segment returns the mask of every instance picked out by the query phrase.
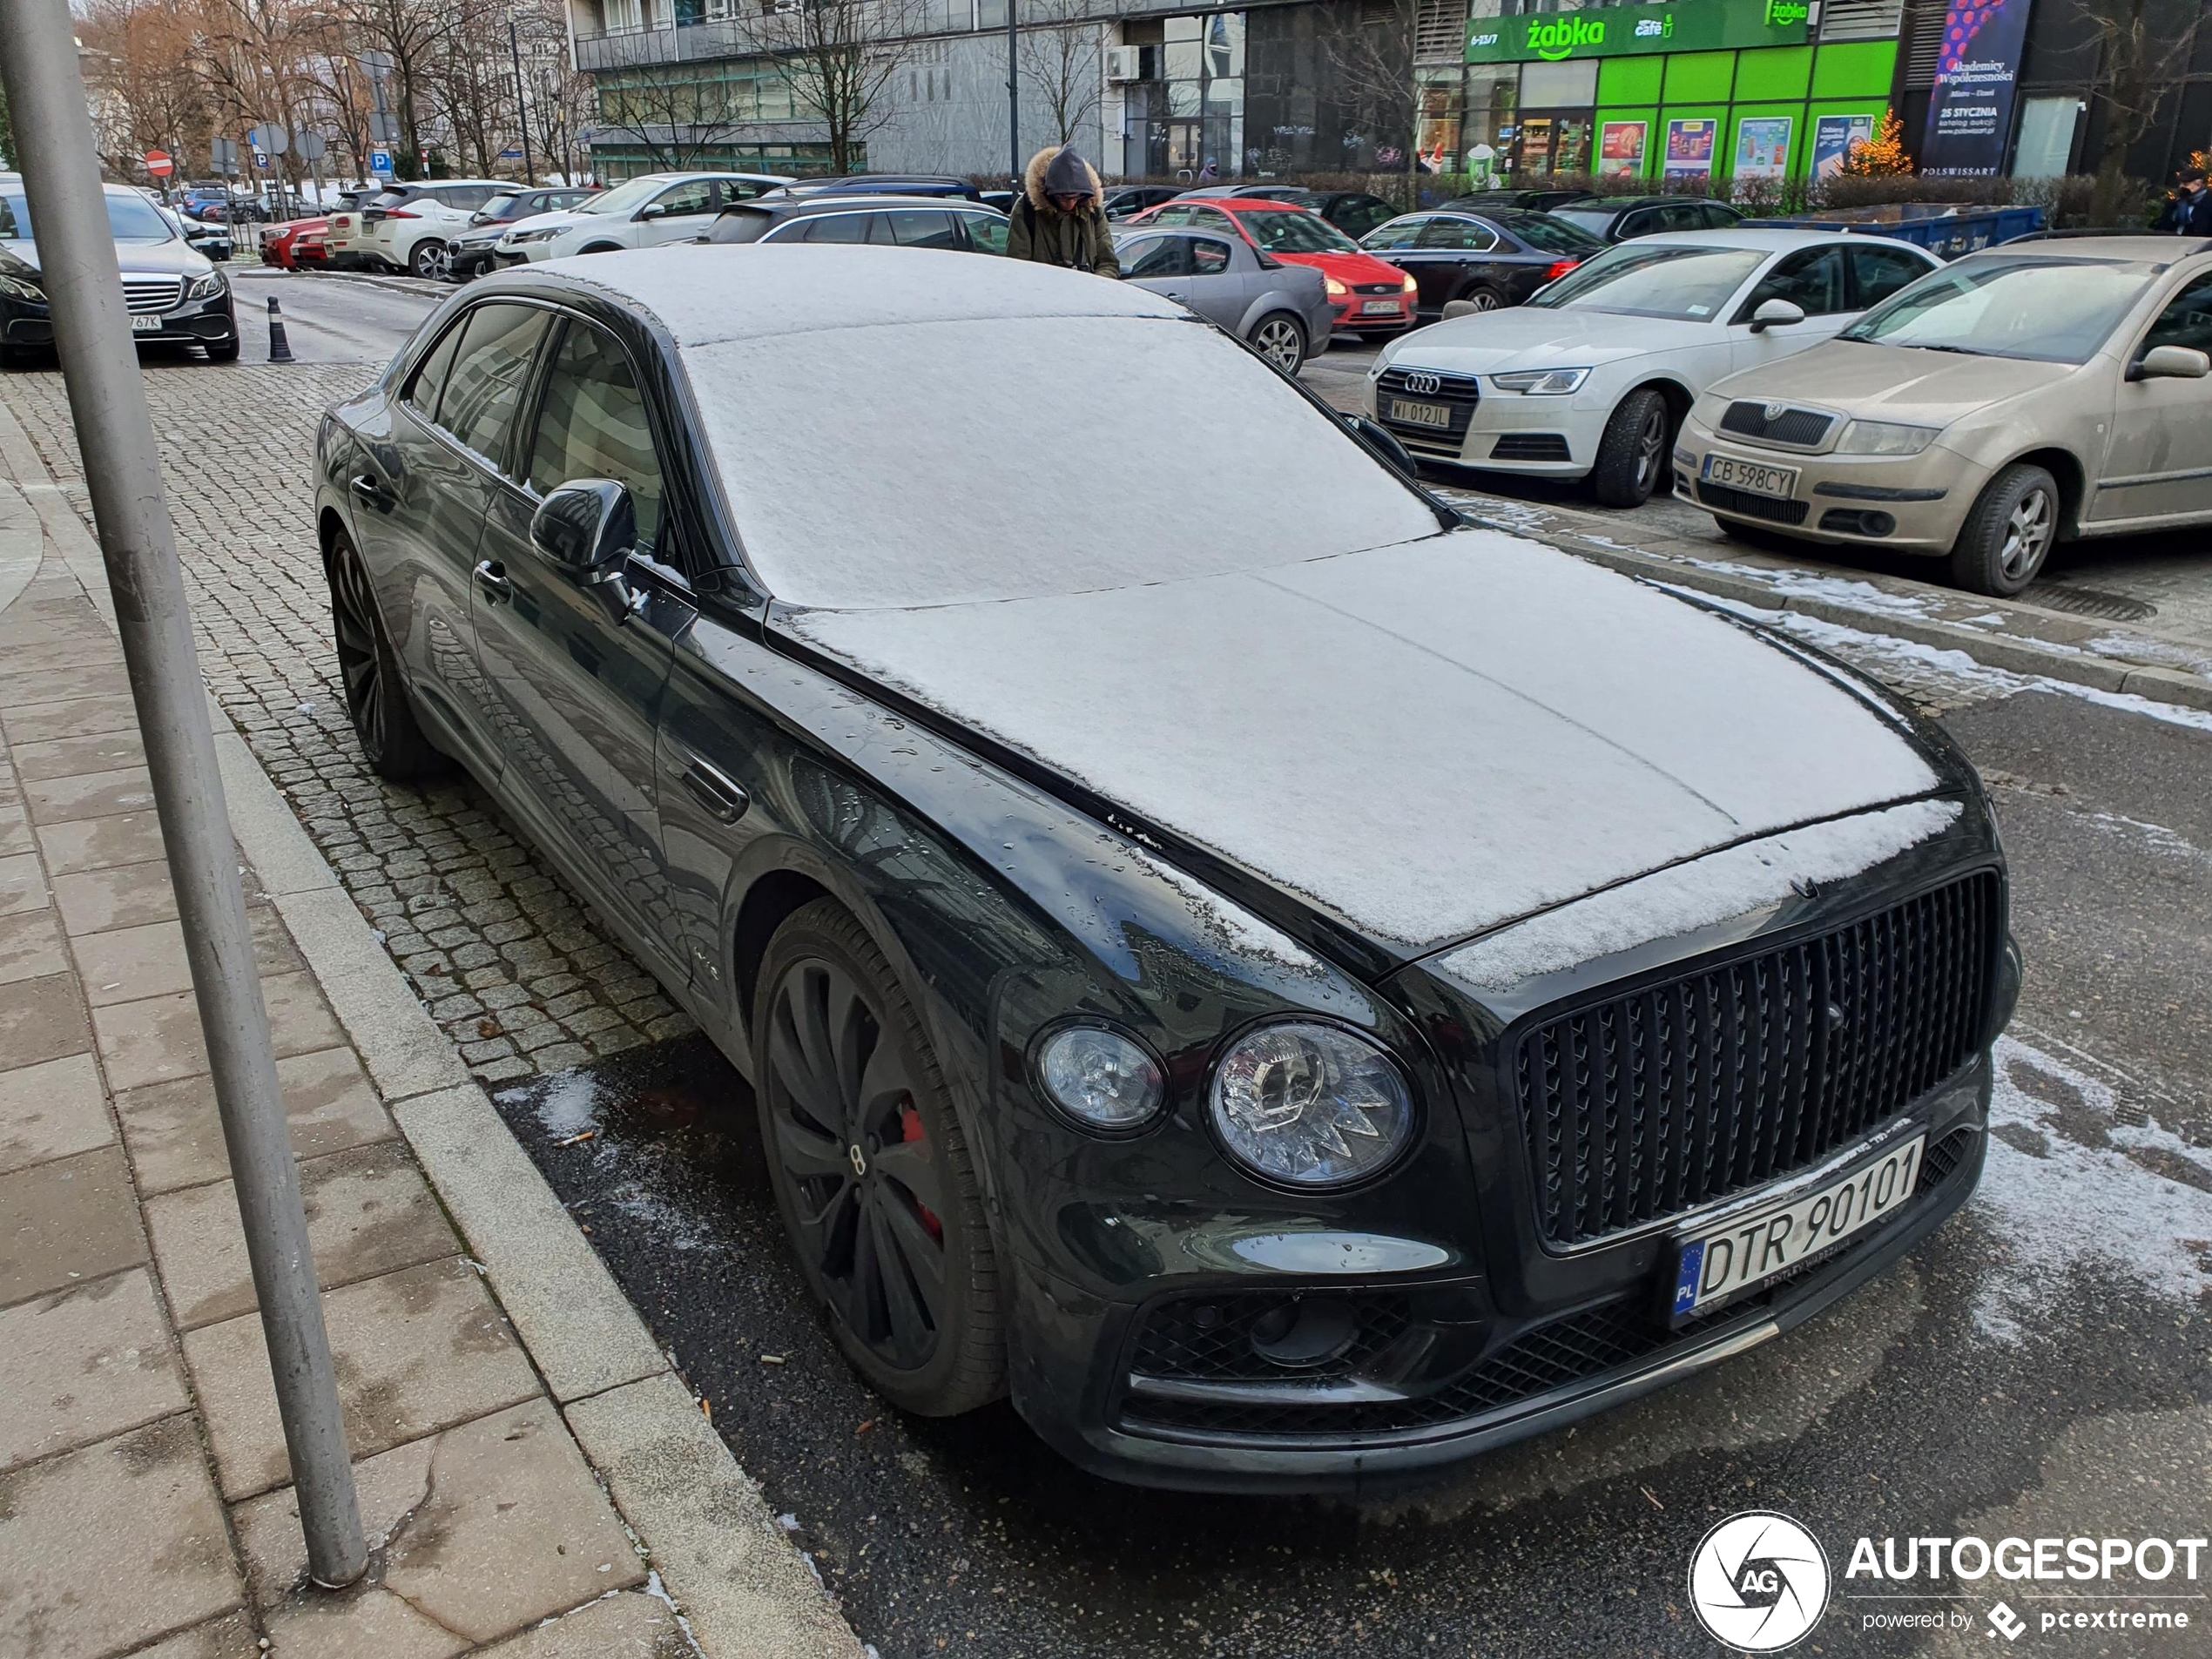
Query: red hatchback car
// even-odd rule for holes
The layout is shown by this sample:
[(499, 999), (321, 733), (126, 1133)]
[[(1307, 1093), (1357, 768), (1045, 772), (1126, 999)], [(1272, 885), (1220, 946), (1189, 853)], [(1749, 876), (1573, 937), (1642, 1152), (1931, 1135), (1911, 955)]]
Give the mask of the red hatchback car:
[(1335, 334), (1379, 339), (1402, 333), (1415, 325), (1414, 300), (1419, 287), (1412, 276), (1361, 250), (1354, 241), (1307, 208), (1263, 199), (1177, 198), (1131, 219), (1129, 226), (1177, 226), (1234, 232), (1268, 258), (1319, 268), (1325, 276)]
[(285, 269), (300, 269), (304, 264), (319, 266), (327, 262), (325, 239), (328, 220), (324, 217), (295, 220), (269, 229), (261, 243), (263, 262)]

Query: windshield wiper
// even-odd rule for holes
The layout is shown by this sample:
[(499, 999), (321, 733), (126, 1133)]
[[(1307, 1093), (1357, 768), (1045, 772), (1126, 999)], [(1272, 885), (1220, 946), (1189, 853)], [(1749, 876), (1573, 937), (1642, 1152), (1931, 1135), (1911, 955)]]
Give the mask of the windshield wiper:
[(1937, 352), (1971, 355), (1988, 355), (1993, 354), (1955, 345), (1912, 342), (1912, 348)]

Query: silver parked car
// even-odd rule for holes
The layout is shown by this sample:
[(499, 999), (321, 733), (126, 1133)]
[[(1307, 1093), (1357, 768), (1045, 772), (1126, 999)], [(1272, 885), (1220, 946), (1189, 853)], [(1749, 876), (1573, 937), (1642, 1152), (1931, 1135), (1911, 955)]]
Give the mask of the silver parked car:
[(1313, 267), (1283, 263), (1238, 238), (1181, 229), (1133, 232), (1116, 239), (1124, 278), (1178, 303), (1251, 345), (1285, 374), (1295, 374), (1309, 354), (1329, 345), (1332, 318), (1322, 272)]

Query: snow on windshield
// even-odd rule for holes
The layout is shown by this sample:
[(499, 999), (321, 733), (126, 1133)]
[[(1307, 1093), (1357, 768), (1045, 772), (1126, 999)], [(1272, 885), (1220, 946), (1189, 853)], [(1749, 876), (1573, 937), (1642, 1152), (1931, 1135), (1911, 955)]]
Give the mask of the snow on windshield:
[(797, 606), (857, 610), (1015, 598), (1123, 587), (1297, 562), (1437, 535), (1439, 523), (1421, 501), (1273, 370), (1221, 334), (1185, 320), (1138, 315), (923, 320), (823, 329), (690, 346), (681, 351), (749, 563), (777, 597)]

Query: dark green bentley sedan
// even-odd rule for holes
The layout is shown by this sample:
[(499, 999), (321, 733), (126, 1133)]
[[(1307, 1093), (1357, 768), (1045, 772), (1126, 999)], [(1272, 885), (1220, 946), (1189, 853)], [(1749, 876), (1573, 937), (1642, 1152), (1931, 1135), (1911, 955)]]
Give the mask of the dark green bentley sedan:
[(1084, 274), (920, 249), (685, 246), (537, 265), (457, 293), (319, 436), (318, 512), (350, 712), (375, 769), (398, 779), (456, 760), (483, 782), (751, 1080), (781, 1216), (837, 1342), (873, 1387), (907, 1411), (949, 1415), (1001, 1395), (1076, 1462), (1131, 1481), (1242, 1491), (1379, 1488), (1585, 1415), (1749, 1349), (1878, 1274), (1964, 1201), (1982, 1165), (1992, 1044), (2018, 991), (2000, 847), (1977, 779), (1940, 736), (1866, 680), (1762, 627), (1517, 538), (1469, 526), (1385, 461), (1381, 448), (1245, 348), (1163, 299)]

